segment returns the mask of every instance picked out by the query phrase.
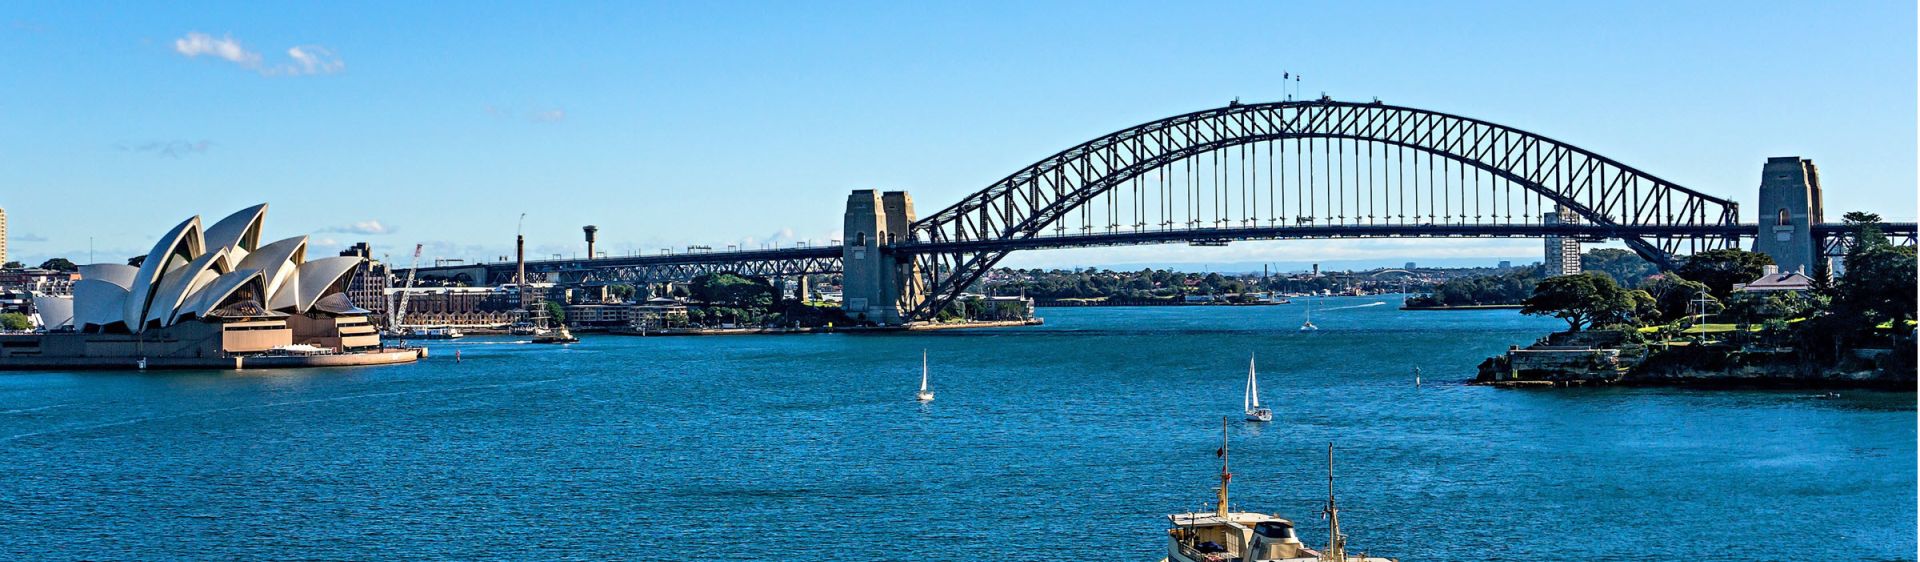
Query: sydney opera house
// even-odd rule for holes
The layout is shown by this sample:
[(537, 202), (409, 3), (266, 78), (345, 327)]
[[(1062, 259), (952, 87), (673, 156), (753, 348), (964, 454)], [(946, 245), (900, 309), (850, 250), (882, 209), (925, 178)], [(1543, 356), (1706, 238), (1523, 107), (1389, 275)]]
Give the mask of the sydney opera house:
[(354, 256), (307, 259), (307, 239), (304, 235), (263, 244), (262, 230), (268, 205), (262, 204), (242, 210), (206, 227), (196, 215), (165, 233), (145, 256), (123, 263), (83, 264), (71, 299), (51, 297), (34, 299), (47, 330), (43, 334), (0, 336), (0, 368), (238, 368), (376, 364), (414, 361), (423, 354), (421, 350), (384, 348), (365, 311), (354, 306), (344, 291), (363, 258)]

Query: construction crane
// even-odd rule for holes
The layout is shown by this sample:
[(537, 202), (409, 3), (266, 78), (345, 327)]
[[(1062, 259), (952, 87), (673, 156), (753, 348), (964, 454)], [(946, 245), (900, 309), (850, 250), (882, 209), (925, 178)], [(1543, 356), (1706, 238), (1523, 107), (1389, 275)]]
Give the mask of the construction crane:
[(407, 310), (408, 302), (415, 279), (415, 275), (420, 264), (420, 260), (424, 244), (417, 244), (412, 256), (412, 262), (405, 282), (402, 288), (397, 307), (390, 316), (390, 322), (389, 333), (396, 335), (401, 334), (401, 323)]

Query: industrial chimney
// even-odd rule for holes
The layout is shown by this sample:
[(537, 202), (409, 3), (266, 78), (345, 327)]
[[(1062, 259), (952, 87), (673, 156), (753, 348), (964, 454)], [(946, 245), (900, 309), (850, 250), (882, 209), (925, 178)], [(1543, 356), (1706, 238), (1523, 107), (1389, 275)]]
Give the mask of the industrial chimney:
[(587, 246), (587, 259), (591, 260), (595, 258), (595, 245), (597, 237), (597, 226), (593, 225), (585, 225), (583, 229)]
[(528, 305), (527, 290), (525, 282), (525, 260), (524, 235), (516, 235), (516, 275), (514, 281), (516, 290), (519, 292), (519, 305), (524, 308)]

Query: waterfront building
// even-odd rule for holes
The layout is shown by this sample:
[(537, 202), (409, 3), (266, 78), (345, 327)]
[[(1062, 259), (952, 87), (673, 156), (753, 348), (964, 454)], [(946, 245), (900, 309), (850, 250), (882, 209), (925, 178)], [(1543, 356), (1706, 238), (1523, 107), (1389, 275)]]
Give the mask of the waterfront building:
[(1813, 285), (1813, 279), (1801, 271), (1781, 272), (1778, 265), (1766, 265), (1762, 276), (1749, 283), (1735, 285), (1734, 292), (1768, 293), (1773, 292), (1799, 292), (1803, 293), (1811, 290)]
[(570, 328), (577, 330), (597, 330), (618, 328), (629, 324), (631, 305), (619, 304), (573, 304), (565, 307), (566, 323)]
[(25, 290), (0, 287), (0, 313), (11, 313), (32, 314), (32, 293)]
[(671, 298), (655, 297), (643, 303), (630, 306), (627, 311), (628, 321), (627, 330), (638, 332), (656, 332), (666, 328), (685, 327), (689, 324), (688, 307), (682, 302)]
[(361, 258), (361, 263), (357, 267), (347, 288), (347, 294), (354, 306), (367, 310), (370, 321), (377, 326), (383, 326), (387, 324), (390, 305), (387, 300), (387, 290), (391, 284), (391, 272), (388, 265), (372, 258), (370, 246), (367, 242), (359, 242), (340, 252), (339, 256), (356, 257)]
[[(1544, 263), (1546, 276), (1574, 275), (1581, 272), (1581, 243), (1577, 237), (1548, 236), (1545, 240), (1545, 250)], [(1580, 224), (1580, 216), (1556, 205), (1556, 211), (1545, 213), (1543, 217), (1543, 224), (1550, 226), (1562, 224)]]
[(268, 205), (262, 204), (235, 213), (206, 228), (197, 215), (170, 229), (136, 265), (100, 263), (81, 266), (65, 312), (60, 297), (36, 298), (35, 306), (42, 309), (44, 335), (0, 337), (0, 368), (130, 368), (134, 366), (187, 367), (239, 366), (252, 357), (265, 357), (267, 366), (293, 366), (390, 363), (418, 359), (415, 350), (383, 350), (377, 332), (366, 320), (366, 310), (354, 307), (343, 291), (361, 258), (344, 256), (307, 260), (305, 235), (263, 244), (262, 229)]
[(72, 295), (74, 283), (80, 279), (79, 272), (68, 272), (34, 268), (0, 271), (0, 289), (25, 291), (37, 294), (67, 296)]
[[(513, 284), (487, 287), (415, 287), (410, 289), (391, 287), (385, 289), (388, 302), (398, 303), (402, 292), (411, 293), (407, 298), (406, 325), (411, 326), (448, 326), (466, 328), (504, 328), (522, 319), (521, 289)], [(538, 306), (545, 302), (545, 293), (553, 287), (551, 283), (528, 284), (529, 306)]]

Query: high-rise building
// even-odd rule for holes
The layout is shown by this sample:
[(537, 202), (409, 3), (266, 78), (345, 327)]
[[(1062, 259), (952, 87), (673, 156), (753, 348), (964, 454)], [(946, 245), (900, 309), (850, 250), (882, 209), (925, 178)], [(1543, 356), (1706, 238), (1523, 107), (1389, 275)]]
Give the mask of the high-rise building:
[(1509, 260), (1502, 260), (1498, 262), (1498, 269), (1508, 269), (1512, 267), (1512, 262)]
[[(1574, 236), (1548, 236), (1545, 240), (1545, 253), (1543, 262), (1546, 276), (1574, 275), (1581, 272), (1581, 248), (1579, 239)], [(1573, 225), (1581, 223), (1579, 215), (1556, 205), (1556, 211), (1543, 214), (1543, 224), (1549, 226), (1564, 224)]]
[(7, 234), (7, 223), (4, 208), (0, 208), (0, 264), (4, 264), (8, 261)]

